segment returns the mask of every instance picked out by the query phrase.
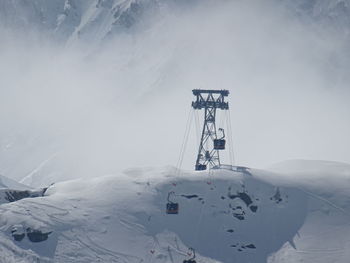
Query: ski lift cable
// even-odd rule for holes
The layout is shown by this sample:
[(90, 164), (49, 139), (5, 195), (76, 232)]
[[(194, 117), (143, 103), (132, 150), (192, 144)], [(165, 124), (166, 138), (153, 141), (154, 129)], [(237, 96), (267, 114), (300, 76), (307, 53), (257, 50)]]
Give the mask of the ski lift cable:
[(230, 130), (230, 135), (229, 133), (231, 143), (230, 144), (231, 151), (232, 155), (232, 164), (235, 165), (235, 156), (233, 144), (234, 144), (233, 137), (233, 132), (231, 120), (231, 115), (229, 110), (228, 114)]
[(197, 111), (195, 111), (195, 125), (196, 141), (196, 146), (199, 145), (200, 141), (200, 135), (199, 137), (200, 132), (199, 117), (199, 112)]
[(202, 220), (203, 212), (205, 210), (206, 202), (206, 198), (202, 199), (204, 200), (204, 204), (201, 207), (197, 222), (196, 237), (195, 235), (196, 239), (196, 243), (198, 244), (199, 242), (198, 237), (200, 229), (200, 225)]
[[(204, 201), (204, 203), (201, 207), (197, 222), (196, 238), (197, 244), (198, 242), (198, 236), (200, 228), (201, 220), (202, 222), (203, 213), (205, 210), (205, 208), (207, 204), (207, 198), (209, 191), (206, 191), (203, 201)], [(211, 181), (211, 171), (213, 170), (209, 169), (208, 172), (209, 181)]]
[(225, 122), (226, 110), (223, 117), (223, 114), (219, 114), (219, 120), (220, 118), (219, 123), (219, 128), (223, 128), (224, 122)]
[(177, 174), (181, 172), (180, 171), (182, 165), (183, 157), (185, 152), (188, 139), (191, 125), (192, 120), (193, 116), (193, 111), (195, 111), (191, 108), (188, 115), (185, 131), (182, 143), (178, 160), (176, 166), (177, 170)]
[(187, 133), (188, 125), (190, 118), (190, 116), (192, 112), (192, 110), (190, 110), (188, 114), (187, 120), (186, 123), (184, 135), (182, 141), (179, 155), (178, 160), (176, 166), (178, 168), (180, 161), (180, 160), (182, 153), (184, 145), (185, 138)]
[(182, 154), (181, 155), (180, 164), (179, 162), (179, 167), (178, 170), (179, 168), (179, 172), (182, 167), (183, 160), (185, 152), (186, 152), (187, 144), (191, 128), (192, 125), (191, 125), (194, 113), (194, 110), (192, 110), (190, 116), (189, 124), (188, 126), (187, 133), (185, 137), (184, 145)]
[(228, 114), (226, 114), (227, 124), (228, 128), (228, 132), (229, 148), (230, 159), (231, 165), (235, 165), (235, 158), (233, 149), (233, 145), (232, 128), (231, 117), (230, 110), (228, 110)]
[(232, 155), (233, 155), (232, 150), (232, 146), (231, 148), (232, 144), (231, 138), (230, 134), (231, 136), (231, 131), (229, 122), (228, 118), (229, 119), (227, 111), (225, 113), (225, 120), (228, 132), (228, 135), (227, 139), (228, 137), (229, 150), (228, 148), (229, 152), (229, 157), (231, 167), (233, 164), (233, 160)]
[(188, 123), (190, 118), (191, 110), (188, 115), (186, 123), (185, 130), (181, 145), (179, 154), (178, 159), (176, 164), (176, 168), (179, 168), (179, 165), (183, 149), (184, 145), (185, 138), (187, 133), (188, 125)]
[(180, 167), (181, 169), (183, 159), (186, 149), (189, 136), (192, 124), (192, 120), (194, 115), (194, 109), (191, 109), (191, 110), (188, 123), (186, 133), (184, 139), (183, 145), (183, 149), (180, 161)]
[(158, 244), (159, 247), (159, 242), (156, 237), (157, 236), (152, 236), (153, 242), (152, 242), (153, 244), (152, 249), (150, 251), (151, 254), (149, 258), (149, 260), (150, 258), (149, 263), (152, 263), (153, 262), (153, 258), (155, 253), (156, 245)]

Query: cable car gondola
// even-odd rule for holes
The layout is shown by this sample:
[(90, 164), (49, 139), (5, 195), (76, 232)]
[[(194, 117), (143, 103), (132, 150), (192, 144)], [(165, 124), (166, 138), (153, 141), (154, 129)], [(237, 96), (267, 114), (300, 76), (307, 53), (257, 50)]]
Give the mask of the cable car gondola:
[(166, 205), (166, 213), (169, 214), (178, 214), (179, 208), (179, 204), (177, 203), (175, 203), (169, 200), (171, 194), (174, 194), (175, 196), (175, 192), (172, 191), (168, 193), (168, 197), (167, 199), (168, 203)]
[(225, 137), (224, 129), (223, 128), (219, 128), (219, 131), (222, 131), (223, 135), (220, 139), (214, 139), (214, 149), (217, 150), (224, 150), (225, 148), (226, 140), (224, 139)]
[(198, 164), (195, 166), (195, 170), (198, 171), (206, 170), (207, 169), (207, 165), (203, 164)]
[(190, 252), (191, 250), (193, 255), (190, 259), (186, 260), (184, 260), (183, 263), (196, 263), (195, 259), (196, 255), (195, 254), (195, 250), (193, 248), (189, 248)]

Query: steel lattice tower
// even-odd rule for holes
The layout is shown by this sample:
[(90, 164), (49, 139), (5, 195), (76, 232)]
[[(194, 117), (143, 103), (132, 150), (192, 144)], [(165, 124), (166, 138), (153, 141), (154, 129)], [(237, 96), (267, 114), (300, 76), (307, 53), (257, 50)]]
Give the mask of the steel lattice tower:
[(206, 170), (208, 164), (211, 167), (220, 166), (220, 162), (219, 151), (225, 149), (225, 141), (223, 138), (219, 139), (217, 138), (216, 117), (216, 113), (217, 109), (224, 110), (228, 110), (229, 108), (228, 102), (223, 101), (229, 94), (229, 90), (205, 90), (195, 89), (192, 91), (194, 96), (196, 96), (196, 100), (192, 102), (192, 107), (196, 110), (205, 109), (203, 128), (198, 153), (195, 166), (195, 170)]

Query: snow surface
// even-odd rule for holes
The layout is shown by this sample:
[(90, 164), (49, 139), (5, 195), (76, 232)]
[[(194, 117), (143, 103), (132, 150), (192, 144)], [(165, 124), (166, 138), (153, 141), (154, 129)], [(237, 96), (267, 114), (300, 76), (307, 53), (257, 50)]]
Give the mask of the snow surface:
[(291, 160), (274, 165), (268, 169), (280, 173), (286, 181), (295, 185), (308, 195), (308, 215), (303, 225), (294, 240), (296, 248), (295, 250), (290, 244), (286, 244), (272, 257), (271, 262), (336, 262), (338, 263), (349, 262), (350, 254), (350, 191), (349, 187), (350, 177), (350, 164), (326, 161), (317, 161)]
[[(0, 230), (0, 262), (51, 262), (180, 262), (190, 257), (188, 247), (196, 248), (197, 262), (256, 262), (347, 262), (350, 255), (349, 219), (350, 215), (349, 191), (345, 188), (350, 176), (350, 165), (327, 162), (292, 161), (270, 168), (271, 171), (251, 170), (252, 175), (224, 170), (217, 170), (210, 172), (183, 172), (171, 167), (129, 169), (122, 174), (61, 182), (50, 187), (44, 197), (25, 199), (15, 202), (1, 205)], [(33, 243), (26, 237), (21, 241), (14, 241), (11, 231), (15, 229), (24, 234), (28, 228), (48, 233), (48, 240)], [(175, 196), (172, 201), (179, 203), (180, 211), (178, 215), (169, 215), (164, 212), (169, 191), (175, 191)], [(329, 185), (325, 173), (333, 178), (334, 184)], [(297, 172), (298, 180), (292, 179)]]

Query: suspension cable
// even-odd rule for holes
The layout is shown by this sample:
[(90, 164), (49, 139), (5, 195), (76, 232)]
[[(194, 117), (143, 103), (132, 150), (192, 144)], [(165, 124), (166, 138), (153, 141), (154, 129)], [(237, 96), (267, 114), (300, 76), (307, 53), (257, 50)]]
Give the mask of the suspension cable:
[(188, 114), (187, 120), (186, 123), (185, 130), (181, 145), (179, 154), (178, 159), (176, 165), (177, 170), (179, 167), (179, 165), (180, 161), (184, 146), (184, 142), (186, 137), (188, 127), (189, 119), (190, 121), (191, 109)]
[(232, 128), (231, 119), (230, 110), (228, 110), (228, 114), (226, 114), (226, 118), (228, 130), (228, 137), (229, 145), (229, 149), (230, 163), (232, 165), (230, 166), (235, 165), (235, 160), (233, 146)]
[(197, 139), (196, 144), (196, 148), (197, 146), (198, 144), (199, 146), (200, 140), (200, 128), (199, 119), (199, 115), (198, 111), (195, 111), (195, 125), (196, 141)]
[(217, 127), (222, 128), (223, 128), (224, 123), (226, 118), (225, 119), (226, 110), (224, 114), (219, 114), (219, 126)]
[(183, 159), (186, 148), (189, 135), (194, 111), (191, 107), (189, 114), (188, 115), (185, 131), (185, 132), (182, 143), (178, 160), (176, 166), (177, 169), (176, 174), (178, 175), (182, 166)]
[[(199, 243), (198, 236), (199, 236), (200, 226), (202, 222), (203, 214), (205, 211), (207, 204), (207, 197), (210, 191), (205, 191), (204, 198), (202, 201), (202, 202), (204, 201), (205, 202), (201, 205), (199, 214), (197, 218), (196, 231), (195, 237), (197, 245)], [(207, 173), (209, 181), (210, 183), (211, 181), (211, 169), (208, 169), (208, 173)], [(207, 182), (208, 184), (208, 181)]]

